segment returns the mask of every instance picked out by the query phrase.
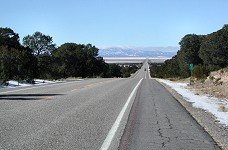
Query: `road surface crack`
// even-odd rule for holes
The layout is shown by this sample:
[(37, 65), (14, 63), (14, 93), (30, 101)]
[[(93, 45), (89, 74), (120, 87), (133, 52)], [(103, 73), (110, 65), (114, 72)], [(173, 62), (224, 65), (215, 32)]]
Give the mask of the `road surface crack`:
[(172, 129), (173, 129), (173, 127), (170, 120), (168, 116), (166, 115), (165, 119), (166, 118), (167, 119), (169, 128)]

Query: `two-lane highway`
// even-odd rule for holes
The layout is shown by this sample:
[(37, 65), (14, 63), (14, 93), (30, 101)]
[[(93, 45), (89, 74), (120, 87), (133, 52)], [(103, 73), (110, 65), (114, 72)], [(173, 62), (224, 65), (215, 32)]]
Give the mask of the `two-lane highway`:
[[(0, 89), (0, 149), (30, 150), (34, 149), (91, 150), (122, 149), (194, 149), (198, 147), (204, 149), (218, 149), (211, 138), (200, 127), (192, 118), (159, 83), (149, 78), (148, 73), (148, 65), (146, 62), (144, 65), (133, 78), (122, 79), (118, 78), (112, 79), (90, 79), (82, 81), (76, 81), (61, 83), (50, 84), (42, 86), (20, 88)], [(130, 112), (130, 117), (128, 118)]]

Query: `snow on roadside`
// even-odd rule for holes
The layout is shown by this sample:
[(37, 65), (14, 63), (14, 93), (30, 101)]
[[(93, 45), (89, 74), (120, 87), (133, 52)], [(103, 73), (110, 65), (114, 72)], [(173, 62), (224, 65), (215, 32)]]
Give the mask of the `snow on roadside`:
[(50, 83), (55, 83), (52, 81), (39, 79), (34, 79), (36, 85), (37, 84)]
[(214, 97), (210, 97), (206, 95), (195, 95), (192, 90), (191, 92), (189, 89), (186, 89), (187, 85), (187, 83), (179, 83), (167, 80), (161, 79), (157, 79), (158, 81), (163, 83), (169, 86), (183, 96), (186, 101), (191, 102), (193, 107), (200, 108), (204, 109), (204, 110), (209, 112), (213, 114), (221, 124), (228, 126), (228, 112), (222, 112), (221, 110), (221, 106), (228, 106), (228, 101), (224, 99), (219, 99)]
[(7, 80), (8, 86), (17, 86), (19, 85), (20, 86), (31, 86), (31, 84), (23, 83), (18, 83), (18, 81), (12, 80), (8, 81)]
[(35, 84), (25, 83), (21, 83), (19, 82), (18, 84), (18, 81), (12, 80), (6, 82), (7, 84), (7, 86), (0, 86), (0, 88), (5, 88), (16, 87), (21, 86), (19, 87), (30, 86), (44, 84), (56, 83), (53, 81), (38, 79), (36, 79), (34, 80)]

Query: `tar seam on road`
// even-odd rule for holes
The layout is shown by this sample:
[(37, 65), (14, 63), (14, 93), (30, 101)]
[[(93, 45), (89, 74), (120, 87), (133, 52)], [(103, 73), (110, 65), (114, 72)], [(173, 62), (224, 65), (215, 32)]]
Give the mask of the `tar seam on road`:
[(110, 146), (116, 132), (119, 126), (121, 121), (128, 106), (133, 96), (137, 90), (137, 89), (141, 83), (143, 79), (144, 78), (142, 78), (135, 87), (128, 98), (127, 101), (122, 109), (113, 125), (108, 134), (101, 147), (100, 150), (108, 150), (109, 146)]

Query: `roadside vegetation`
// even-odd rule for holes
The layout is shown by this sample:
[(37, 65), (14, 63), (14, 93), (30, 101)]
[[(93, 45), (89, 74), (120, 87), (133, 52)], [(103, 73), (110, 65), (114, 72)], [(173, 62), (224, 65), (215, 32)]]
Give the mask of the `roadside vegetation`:
[(142, 64), (138, 63), (140, 64), (109, 64), (108, 75), (106, 76), (113, 77), (120, 77), (127, 78), (129, 77), (133, 74), (140, 68), (142, 67)]
[[(167, 60), (162, 64), (150, 64), (151, 75), (152, 77), (167, 78), (187, 78), (191, 76), (197, 79), (204, 79), (209, 75), (211, 71), (213, 71), (225, 68), (228, 66), (228, 25), (224, 25), (223, 28), (215, 32), (206, 35), (202, 35), (190, 34), (184, 36), (179, 43), (180, 49), (175, 56), (171, 59)], [(193, 64), (193, 68), (192, 71), (188, 68), (190, 64)]]
[(19, 35), (10, 28), (4, 28), (0, 27), (0, 85), (4, 84), (9, 80), (25, 81), (32, 84), (34, 78), (51, 79), (59, 79), (71, 77), (83, 77), (81, 78), (90, 77), (129, 77), (131, 73), (135, 72), (138, 69), (136, 65), (110, 65), (104, 62), (103, 58), (98, 55), (99, 49), (94, 46), (90, 44), (65, 43), (60, 46), (56, 46), (51, 36), (44, 34), (40, 32), (35, 32), (34, 34), (25, 36), (21, 45)]

